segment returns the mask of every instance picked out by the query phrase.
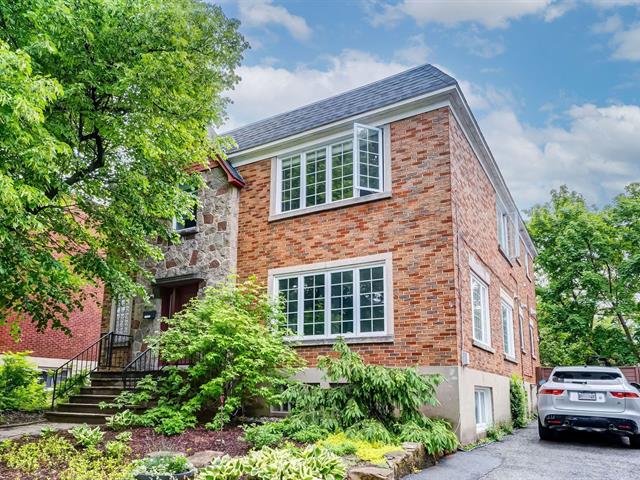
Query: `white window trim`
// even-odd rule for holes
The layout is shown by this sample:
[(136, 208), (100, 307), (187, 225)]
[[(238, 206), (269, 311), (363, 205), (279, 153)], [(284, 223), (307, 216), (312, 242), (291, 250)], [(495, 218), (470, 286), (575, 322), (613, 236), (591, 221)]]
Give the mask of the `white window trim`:
[[(353, 136), (353, 151), (354, 173), (354, 189), (371, 191), (380, 193), (380, 192), (384, 191), (384, 161), (385, 159), (383, 146), (385, 141), (384, 136), (384, 132), (382, 128), (356, 123), (354, 123)], [(364, 188), (360, 184), (360, 149), (358, 143), (358, 137), (357, 135), (358, 129), (376, 130), (379, 134), (378, 153), (381, 164), (378, 169), (379, 181), (380, 185), (378, 189)]]
[[(519, 332), (522, 353), (526, 353), (526, 344), (524, 332), (524, 323), (525, 323), (523, 311), (523, 307), (522, 304), (518, 310)], [(525, 306), (524, 311), (526, 311), (526, 307)]]
[(529, 333), (531, 349), (531, 354), (532, 358), (536, 359), (537, 357), (536, 351), (535, 328), (533, 322), (530, 321), (529, 326)]
[(493, 406), (492, 389), (488, 387), (484, 387), (476, 386), (474, 389), (474, 416), (477, 406), (477, 402), (476, 393), (482, 393), (485, 397), (484, 409), (483, 413), (483, 417), (485, 417), (485, 421), (478, 422), (478, 418), (475, 418), (476, 424), (476, 431), (479, 433), (486, 431), (493, 423)]
[[(477, 343), (478, 345), (487, 349), (491, 349), (491, 327), (489, 299), (490, 299), (489, 285), (485, 282), (476, 274), (472, 271), (470, 278), (470, 290), (472, 329), (472, 336), (474, 343)], [(475, 335), (475, 322), (473, 298), (473, 281), (475, 280), (485, 287), (486, 295), (484, 298), (484, 305), (482, 305), (483, 320), (483, 328), (486, 332), (486, 340), (478, 339)]]
[[(326, 277), (332, 272), (352, 269), (365, 268), (369, 266), (384, 266), (385, 330), (377, 332), (359, 333), (359, 309), (357, 315), (359, 284), (354, 277), (354, 334), (330, 334), (330, 324), (330, 316), (325, 314), (325, 334), (312, 336), (299, 335), (288, 337), (288, 340), (305, 344), (318, 342), (325, 343), (331, 343), (340, 338), (347, 340), (354, 340), (363, 339), (369, 341), (376, 341), (380, 339), (387, 341), (392, 340), (394, 332), (393, 278), (392, 252), (388, 253), (358, 257), (348, 259), (270, 269), (268, 273), (268, 283), (269, 295), (277, 301), (278, 289), (278, 280), (295, 275), (309, 275), (315, 273), (325, 273), (325, 290), (327, 286)], [(299, 296), (298, 309), (304, 308)], [(325, 307), (328, 311), (330, 306), (329, 302), (325, 300)], [(303, 291), (299, 283), (299, 292)]]
[(484, 266), (473, 254), (469, 254), (469, 265), (471, 270), (482, 280), (488, 285), (490, 285), (491, 281), (490, 273)]
[[(507, 351), (507, 344), (505, 341), (503, 345), (505, 357), (515, 361), (516, 357), (515, 339), (514, 316), (515, 311), (513, 299), (503, 290), (501, 290), (501, 304), (500, 317), (503, 333), (503, 342), (506, 335), (509, 339), (512, 352)], [(504, 330), (504, 322), (502, 309), (503, 305), (508, 307), (511, 312), (511, 321), (506, 332)]]
[[(269, 221), (274, 221), (321, 211), (334, 209), (346, 206), (369, 202), (392, 197), (390, 134), (390, 127), (388, 123), (380, 127), (372, 127), (380, 130), (382, 135), (381, 150), (382, 161), (381, 176), (381, 190), (364, 196), (356, 196), (331, 202), (331, 162), (330, 147), (335, 144), (352, 139), (355, 134), (355, 126), (339, 135), (333, 136), (318, 143), (309, 144), (294, 150), (288, 150), (272, 158), (270, 209)], [(304, 152), (320, 149), (324, 147), (327, 149), (327, 201), (323, 204), (306, 207), (306, 183), (302, 179), (305, 174), (304, 161)], [(300, 208), (283, 212), (281, 208), (282, 186), (282, 160), (296, 155), (301, 155), (301, 193)], [(354, 190), (359, 188), (356, 184), (356, 168), (357, 164), (354, 145)]]

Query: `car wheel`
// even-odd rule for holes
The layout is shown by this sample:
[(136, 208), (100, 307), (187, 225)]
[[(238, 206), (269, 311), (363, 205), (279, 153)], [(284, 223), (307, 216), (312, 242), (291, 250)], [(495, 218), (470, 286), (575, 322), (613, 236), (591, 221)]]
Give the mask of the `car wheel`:
[(640, 447), (640, 434), (638, 434), (629, 437), (630, 446), (635, 449), (639, 449)]
[(539, 420), (538, 422), (538, 426), (539, 438), (542, 440), (553, 440), (555, 439), (555, 435), (553, 431), (552, 430), (548, 428), (543, 426)]

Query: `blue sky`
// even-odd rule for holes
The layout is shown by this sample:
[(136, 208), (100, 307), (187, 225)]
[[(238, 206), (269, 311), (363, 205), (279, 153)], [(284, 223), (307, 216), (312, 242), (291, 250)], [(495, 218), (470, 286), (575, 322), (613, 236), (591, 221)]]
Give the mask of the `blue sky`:
[(523, 210), (547, 199), (549, 190), (564, 184), (583, 193), (590, 202), (602, 205), (610, 201), (628, 183), (640, 180), (640, 0), (496, 0), (483, 2), (468, 0), (373, 0), (328, 1), (225, 0), (220, 3), (227, 15), (241, 20), (241, 31), (252, 45), (238, 73), (243, 79), (230, 95), (234, 103), (228, 108), (229, 118), (222, 131), (353, 88), (422, 63), (433, 63), (458, 79), (517, 202)]

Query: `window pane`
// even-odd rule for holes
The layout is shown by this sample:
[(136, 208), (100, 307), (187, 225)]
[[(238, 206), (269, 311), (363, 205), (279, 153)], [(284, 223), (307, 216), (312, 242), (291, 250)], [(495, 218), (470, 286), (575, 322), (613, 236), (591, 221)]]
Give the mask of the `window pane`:
[(281, 300), (283, 303), (284, 313), (286, 321), (286, 327), (291, 330), (294, 334), (298, 334), (298, 280), (297, 276), (292, 278), (280, 279), (278, 289)]
[(358, 155), (358, 161), (359, 174), (358, 185), (361, 189), (379, 191), (381, 188), (381, 172), (382, 160), (380, 157), (380, 147), (381, 137), (379, 129), (360, 126), (356, 126), (356, 132)]
[(282, 183), (281, 188), (282, 192), (281, 209), (283, 212), (300, 208), (300, 192), (301, 194), (300, 183), (301, 169), (300, 156), (296, 155), (282, 160)]
[(488, 306), (488, 290), (486, 285), (473, 275), (471, 275), (471, 281), (473, 332), (474, 339), (487, 344), (489, 343), (489, 329)]
[(304, 315), (303, 319), (304, 327), (304, 335), (322, 335), (325, 333), (324, 328), (324, 321), (325, 295), (324, 274), (304, 276)]
[(512, 356), (516, 353), (514, 351), (513, 326), (513, 315), (512, 309), (509, 305), (502, 301), (502, 313), (503, 333), (504, 347), (506, 355)]
[(347, 271), (345, 272), (335, 272), (331, 273), (331, 289), (332, 293), (331, 306), (331, 334), (342, 334), (354, 332), (353, 317), (353, 271)]
[(326, 149), (324, 148), (306, 153), (306, 206), (312, 206), (326, 203), (326, 169), (327, 165), (326, 158)]
[(331, 147), (332, 163), (332, 200), (335, 201), (353, 197), (353, 183), (354, 179), (353, 156), (353, 141), (342, 142)]
[(382, 266), (359, 269), (360, 277), (360, 329), (362, 333), (373, 332), (383, 332), (385, 329), (385, 316), (384, 279), (384, 270)]

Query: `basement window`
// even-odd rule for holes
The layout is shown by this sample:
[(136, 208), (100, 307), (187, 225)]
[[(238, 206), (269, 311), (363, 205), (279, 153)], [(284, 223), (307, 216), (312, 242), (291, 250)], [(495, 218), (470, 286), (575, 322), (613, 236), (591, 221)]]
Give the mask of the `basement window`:
[(384, 191), (383, 164), (383, 133), (381, 128), (366, 125), (354, 124), (352, 135), (278, 158), (277, 203), (276, 213), (282, 213), (309, 208)]
[(476, 431), (479, 432), (485, 432), (493, 423), (492, 392), (491, 388), (483, 387), (475, 387), (474, 395), (475, 407)]

